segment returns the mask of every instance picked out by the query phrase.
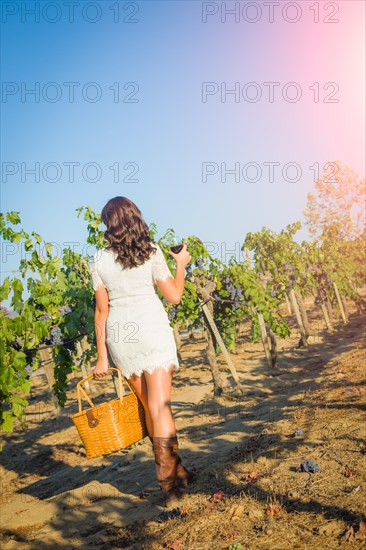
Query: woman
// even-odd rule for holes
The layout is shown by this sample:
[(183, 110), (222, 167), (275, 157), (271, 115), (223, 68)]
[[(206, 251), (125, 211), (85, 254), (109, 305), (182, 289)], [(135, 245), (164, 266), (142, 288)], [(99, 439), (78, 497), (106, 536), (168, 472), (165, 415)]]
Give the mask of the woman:
[(178, 454), (178, 441), (171, 409), (172, 372), (179, 369), (175, 340), (166, 312), (154, 286), (158, 287), (165, 298), (173, 304), (180, 302), (184, 289), (185, 268), (191, 258), (186, 246), (177, 254), (169, 252), (176, 262), (176, 276), (172, 276), (160, 247), (151, 241), (148, 228), (138, 207), (128, 198), (118, 196), (108, 201), (102, 211), (102, 221), (106, 226), (105, 237), (109, 244), (95, 254), (91, 272), (96, 301), (95, 318), (95, 327), (98, 358), (92, 374), (97, 378), (105, 376), (109, 370), (107, 348), (115, 365), (132, 386), (144, 407), (148, 433), (153, 445), (157, 478), (167, 505), (171, 504), (183, 494), (182, 489), (195, 478), (195, 473), (185, 469)]

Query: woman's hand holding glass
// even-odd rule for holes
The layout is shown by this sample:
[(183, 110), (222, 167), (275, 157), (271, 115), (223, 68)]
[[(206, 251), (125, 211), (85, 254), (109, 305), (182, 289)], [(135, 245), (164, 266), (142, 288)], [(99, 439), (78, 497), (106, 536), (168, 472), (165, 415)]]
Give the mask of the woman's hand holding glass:
[(177, 254), (176, 254), (169, 250), (169, 254), (173, 257), (177, 264), (177, 265), (181, 265), (185, 266), (190, 262), (191, 258), (191, 256), (187, 249), (187, 247), (186, 243), (183, 243), (183, 247), (181, 251)]

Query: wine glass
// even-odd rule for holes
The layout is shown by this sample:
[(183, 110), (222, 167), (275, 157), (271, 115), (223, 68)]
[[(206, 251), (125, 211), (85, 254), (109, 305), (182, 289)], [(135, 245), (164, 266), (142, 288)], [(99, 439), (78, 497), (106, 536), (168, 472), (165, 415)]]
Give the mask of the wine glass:
[(170, 250), (175, 254), (177, 254), (182, 250), (183, 246), (183, 240), (180, 235), (176, 234), (175, 234), (172, 240), (174, 245), (170, 246)]

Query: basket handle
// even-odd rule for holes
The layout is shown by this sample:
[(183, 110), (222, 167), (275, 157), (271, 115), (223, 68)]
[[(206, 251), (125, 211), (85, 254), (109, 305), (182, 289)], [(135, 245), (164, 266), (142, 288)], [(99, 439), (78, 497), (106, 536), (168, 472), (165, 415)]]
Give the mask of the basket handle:
[[(82, 412), (82, 395), (88, 402), (91, 407), (95, 407), (91, 399), (85, 391), (82, 385), (91, 379), (95, 379), (93, 374), (86, 377), (77, 383), (77, 394), (79, 410), (79, 413)], [(111, 371), (115, 371), (118, 373), (118, 377), (119, 397), (121, 403), (124, 401), (122, 395), (123, 391), (122, 382), (122, 374), (120, 369), (114, 368), (108, 368), (108, 372)], [(125, 381), (132, 392), (135, 393), (133, 389), (125, 378)]]

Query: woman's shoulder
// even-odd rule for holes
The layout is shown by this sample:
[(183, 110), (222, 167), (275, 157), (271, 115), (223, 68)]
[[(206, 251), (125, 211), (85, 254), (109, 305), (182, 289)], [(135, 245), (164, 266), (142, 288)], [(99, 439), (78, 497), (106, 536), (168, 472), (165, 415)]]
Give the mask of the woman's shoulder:
[[(91, 264), (97, 265), (105, 262), (109, 263), (110, 258), (115, 256), (116, 252), (108, 248), (103, 248), (98, 250), (97, 250), (91, 260)], [(157, 243), (151, 242), (151, 246), (154, 250), (150, 252), (150, 254), (146, 261), (150, 261), (154, 258), (159, 257), (162, 253), (161, 247)]]
[(94, 264), (100, 262), (103, 258), (107, 258), (105, 257), (109, 256), (111, 251), (106, 248), (103, 248), (98, 250), (93, 254), (92, 261)]

